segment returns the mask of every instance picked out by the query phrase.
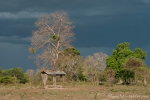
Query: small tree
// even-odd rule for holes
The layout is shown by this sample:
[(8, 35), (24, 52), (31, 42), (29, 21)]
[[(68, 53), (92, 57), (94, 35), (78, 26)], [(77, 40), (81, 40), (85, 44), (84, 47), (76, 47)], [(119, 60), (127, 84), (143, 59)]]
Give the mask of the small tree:
[(144, 67), (139, 67), (136, 71), (138, 76), (141, 76), (142, 78), (142, 82), (143, 80), (144, 85), (147, 85), (149, 76), (150, 76), (150, 68), (146, 66), (142, 66)]
[(128, 57), (130, 58), (126, 59), (125, 63), (123, 65), (125, 72), (127, 72), (127, 69), (129, 73), (130, 71), (130, 74), (128, 73), (125, 73), (129, 75), (125, 75), (123, 76), (128, 76), (128, 78), (131, 77), (132, 78), (133, 77), (132, 73), (134, 72), (134, 79), (136, 84), (137, 82), (137, 76), (136, 78), (137, 74), (136, 71), (139, 67), (143, 67), (144, 66), (144, 62), (140, 59), (135, 57)]
[(34, 70), (32, 69), (28, 69), (26, 72), (27, 75), (29, 79), (30, 84), (33, 83), (34, 77)]
[(114, 83), (115, 76), (116, 74), (114, 70), (110, 68), (106, 68), (104, 71), (104, 74), (107, 76), (105, 76), (107, 80), (106, 81), (110, 83)]

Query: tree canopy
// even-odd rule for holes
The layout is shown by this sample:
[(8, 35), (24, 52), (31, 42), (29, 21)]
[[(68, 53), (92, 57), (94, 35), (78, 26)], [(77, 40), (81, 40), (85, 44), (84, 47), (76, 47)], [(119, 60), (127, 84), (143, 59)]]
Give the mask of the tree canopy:
[(132, 56), (136, 58), (138, 58), (142, 60), (145, 60), (146, 56), (146, 52), (145, 52), (140, 48), (135, 48), (133, 51), (129, 48), (130, 44), (129, 42), (126, 42), (118, 44), (114, 50), (113, 51), (112, 56), (109, 56), (106, 61), (107, 65), (108, 68), (112, 68), (113, 69), (117, 72), (123, 69), (123, 68), (122, 64), (127, 60), (125, 59), (132, 57)]

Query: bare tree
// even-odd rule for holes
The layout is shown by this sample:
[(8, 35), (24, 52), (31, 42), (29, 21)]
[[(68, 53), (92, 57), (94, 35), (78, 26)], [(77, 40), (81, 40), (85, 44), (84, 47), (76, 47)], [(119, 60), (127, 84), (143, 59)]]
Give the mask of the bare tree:
[(59, 62), (60, 62), (59, 68), (67, 73), (67, 75), (70, 81), (71, 79), (73, 82), (73, 76), (77, 78), (78, 81), (79, 79), (78, 75), (79, 67), (80, 69), (83, 64), (83, 58), (80, 56), (77, 55), (72, 57), (68, 56), (60, 56)]
[(87, 69), (85, 73), (89, 75), (92, 79), (92, 81), (98, 81), (98, 76), (100, 71), (104, 70), (106, 67), (106, 61), (107, 55), (101, 52), (97, 53), (96, 53), (92, 56), (87, 56), (85, 59), (84, 64), (85, 68), (83, 69)]
[(29, 78), (30, 84), (33, 82), (34, 78), (34, 70), (33, 69), (29, 69), (26, 71), (26, 75), (27, 74)]
[(137, 76), (141, 77), (144, 84), (145, 85), (147, 85), (148, 79), (150, 75), (150, 68), (149, 68), (145, 66), (144, 67), (140, 67), (137, 69), (136, 70)]
[(30, 52), (34, 53), (36, 61), (35, 61), (38, 66), (40, 66), (45, 69), (50, 68), (52, 68), (53, 71), (55, 71), (57, 66), (57, 61), (62, 50), (67, 47), (70, 46), (70, 42), (74, 39), (74, 33), (72, 32), (73, 24), (69, 19), (69, 17), (67, 13), (63, 11), (59, 11), (55, 12), (38, 19), (38, 20), (35, 24), (38, 28), (38, 30), (34, 31), (32, 34), (31, 41), (31, 45)]
[[(105, 73), (107, 80), (109, 83), (114, 83), (115, 77), (115, 71), (113, 69), (109, 68), (108, 68), (106, 69), (105, 69), (104, 73)], [(120, 79), (118, 84), (122, 83)]]

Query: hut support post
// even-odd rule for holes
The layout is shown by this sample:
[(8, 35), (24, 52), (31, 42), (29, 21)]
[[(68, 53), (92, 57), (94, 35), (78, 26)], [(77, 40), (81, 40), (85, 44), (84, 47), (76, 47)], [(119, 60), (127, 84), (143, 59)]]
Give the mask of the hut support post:
[(46, 85), (46, 83), (48, 75), (46, 74), (41, 74), (42, 79), (44, 84), (45, 87)]
[(53, 76), (53, 85), (56, 86), (56, 76), (57, 75)]

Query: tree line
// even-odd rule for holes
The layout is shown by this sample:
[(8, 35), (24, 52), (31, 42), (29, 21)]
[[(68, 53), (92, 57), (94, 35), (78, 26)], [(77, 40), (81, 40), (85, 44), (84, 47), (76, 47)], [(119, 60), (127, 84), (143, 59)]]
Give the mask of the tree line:
[(122, 84), (127, 84), (134, 83), (132, 82), (137, 83), (139, 79), (143, 80), (144, 84), (147, 84), (148, 80), (149, 72), (149, 68), (144, 62), (144, 61), (146, 57), (146, 52), (145, 52), (140, 48), (136, 48), (133, 50), (130, 49), (130, 43), (126, 42), (118, 44), (114, 50), (113, 51), (111, 56), (109, 56), (101, 52), (96, 53), (91, 56), (83, 57), (81, 56), (79, 51), (71, 45), (71, 42), (75, 39), (74, 34), (72, 30), (74, 27), (73, 22), (70, 21), (68, 14), (64, 11), (59, 11), (55, 12), (40, 18), (38, 20), (35, 24), (36, 25), (38, 29), (32, 33), (31, 42), (31, 48), (29, 48), (29, 51), (33, 54), (32, 58), (36, 59), (35, 60), (36, 65), (42, 70), (53, 70), (51, 71), (61, 70), (67, 73), (67, 80), (82, 81), (90, 81), (92, 82), (107, 81), (110, 83), (117, 83), (123, 80)]
[[(98, 52), (92, 55), (86, 57), (82, 57), (80, 53), (71, 43), (75, 38), (73, 32), (74, 24), (70, 20), (68, 14), (64, 11), (58, 11), (42, 17), (38, 19), (35, 23), (38, 29), (32, 32), (31, 42), (31, 46), (28, 50), (33, 54), (29, 57), (34, 59), (38, 70), (29, 69), (24, 73), (21, 68), (14, 68), (6, 70), (0, 69), (0, 83), (30, 83), (32, 84), (39, 83), (41, 80), (40, 72), (44, 70), (58, 71), (63, 71), (67, 74), (64, 80), (68, 82), (73, 81), (81, 81), (92, 82), (98, 84), (107, 84), (105, 83), (114, 84), (126, 84), (124, 85), (131, 84), (144, 83), (145, 85), (150, 82), (150, 68), (144, 62), (146, 57), (146, 53), (140, 48), (136, 48), (133, 50), (130, 49), (130, 43), (128, 42), (119, 43), (113, 51), (111, 57), (101, 52)], [(55, 79), (59, 77), (55, 77)]]

